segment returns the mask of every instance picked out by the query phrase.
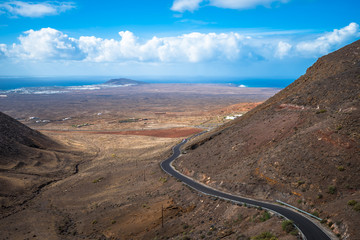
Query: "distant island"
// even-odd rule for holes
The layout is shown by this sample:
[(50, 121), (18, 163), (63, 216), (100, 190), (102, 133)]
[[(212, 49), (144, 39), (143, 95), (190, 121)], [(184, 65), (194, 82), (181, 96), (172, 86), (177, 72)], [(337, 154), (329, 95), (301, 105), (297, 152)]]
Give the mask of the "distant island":
[(105, 84), (118, 85), (125, 85), (132, 84), (136, 85), (141, 84), (146, 84), (146, 82), (138, 81), (124, 78), (120, 78), (118, 79), (112, 79), (105, 82)]

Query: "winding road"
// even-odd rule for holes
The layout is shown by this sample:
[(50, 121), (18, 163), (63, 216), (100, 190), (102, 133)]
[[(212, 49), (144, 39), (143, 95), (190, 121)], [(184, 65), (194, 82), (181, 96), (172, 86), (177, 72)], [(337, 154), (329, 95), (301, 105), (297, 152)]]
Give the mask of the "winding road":
[(294, 223), (303, 234), (306, 240), (332, 240), (329, 236), (314, 223), (306, 217), (299, 213), (282, 206), (275, 204), (270, 203), (246, 198), (234, 195), (217, 190), (195, 181), (192, 179), (182, 174), (173, 168), (172, 163), (175, 159), (179, 157), (181, 153), (180, 150), (183, 145), (189, 140), (185, 139), (180, 143), (173, 147), (173, 154), (167, 159), (161, 162), (160, 166), (165, 172), (181, 181), (190, 187), (204, 194), (217, 197), (237, 203), (244, 203), (264, 208), (277, 213), (293, 221)]

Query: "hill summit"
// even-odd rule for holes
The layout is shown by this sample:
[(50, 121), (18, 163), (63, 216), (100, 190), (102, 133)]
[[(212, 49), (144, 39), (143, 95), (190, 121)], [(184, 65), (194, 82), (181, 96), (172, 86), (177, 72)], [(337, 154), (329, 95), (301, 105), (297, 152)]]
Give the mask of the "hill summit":
[(176, 167), (185, 173), (207, 184), (239, 195), (287, 202), (309, 212), (316, 213), (331, 225), (335, 233), (344, 236), (352, 236), (348, 239), (360, 239), (360, 233), (357, 228), (360, 224), (359, 213), (346, 203), (351, 200), (360, 201), (360, 41), (357, 41), (335, 52), (322, 57), (299, 78), (286, 88), (251, 111), (214, 132), (202, 137), (188, 146), (187, 153), (175, 163)]

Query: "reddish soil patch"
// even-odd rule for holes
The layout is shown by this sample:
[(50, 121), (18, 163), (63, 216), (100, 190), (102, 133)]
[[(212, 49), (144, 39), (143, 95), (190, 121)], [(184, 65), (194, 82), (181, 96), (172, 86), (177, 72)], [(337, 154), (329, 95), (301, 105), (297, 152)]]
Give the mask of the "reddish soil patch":
[(168, 129), (162, 129), (142, 130), (120, 131), (91, 131), (73, 130), (69, 131), (63, 130), (41, 130), (43, 131), (52, 132), (71, 133), (96, 134), (105, 134), (126, 135), (131, 135), (150, 136), (154, 137), (173, 138), (177, 138), (186, 137), (203, 131), (202, 129), (194, 128), (172, 128)]

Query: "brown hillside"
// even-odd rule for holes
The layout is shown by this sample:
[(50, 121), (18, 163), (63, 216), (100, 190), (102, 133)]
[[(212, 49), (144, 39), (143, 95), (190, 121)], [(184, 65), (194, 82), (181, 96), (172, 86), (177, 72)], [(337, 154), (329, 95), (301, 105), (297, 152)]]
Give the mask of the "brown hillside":
[(350, 199), (360, 202), (360, 48), (360, 40), (335, 52), (321, 58), (302, 76), (285, 89), (240, 118), (224, 126), (215, 133), (210, 133), (188, 146), (187, 153), (177, 161), (176, 166), (184, 172), (210, 185), (241, 195), (274, 200), (282, 200), (310, 212), (317, 212), (322, 217), (335, 224), (331, 226), (336, 234), (340, 234), (348, 239), (360, 239), (360, 212), (347, 204)]
[(0, 164), (6, 164), (5, 160), (16, 158), (26, 155), (39, 149), (44, 149), (54, 147), (59, 147), (59, 145), (50, 139), (39, 132), (32, 129), (19, 122), (5, 114), (0, 111)]
[(21, 208), (23, 204), (38, 194), (43, 187), (64, 177), (74, 173), (76, 164), (81, 160), (82, 154), (68, 151), (66, 147), (59, 144), (41, 133), (30, 128), (10, 117), (0, 112), (0, 218), (12, 213)]

